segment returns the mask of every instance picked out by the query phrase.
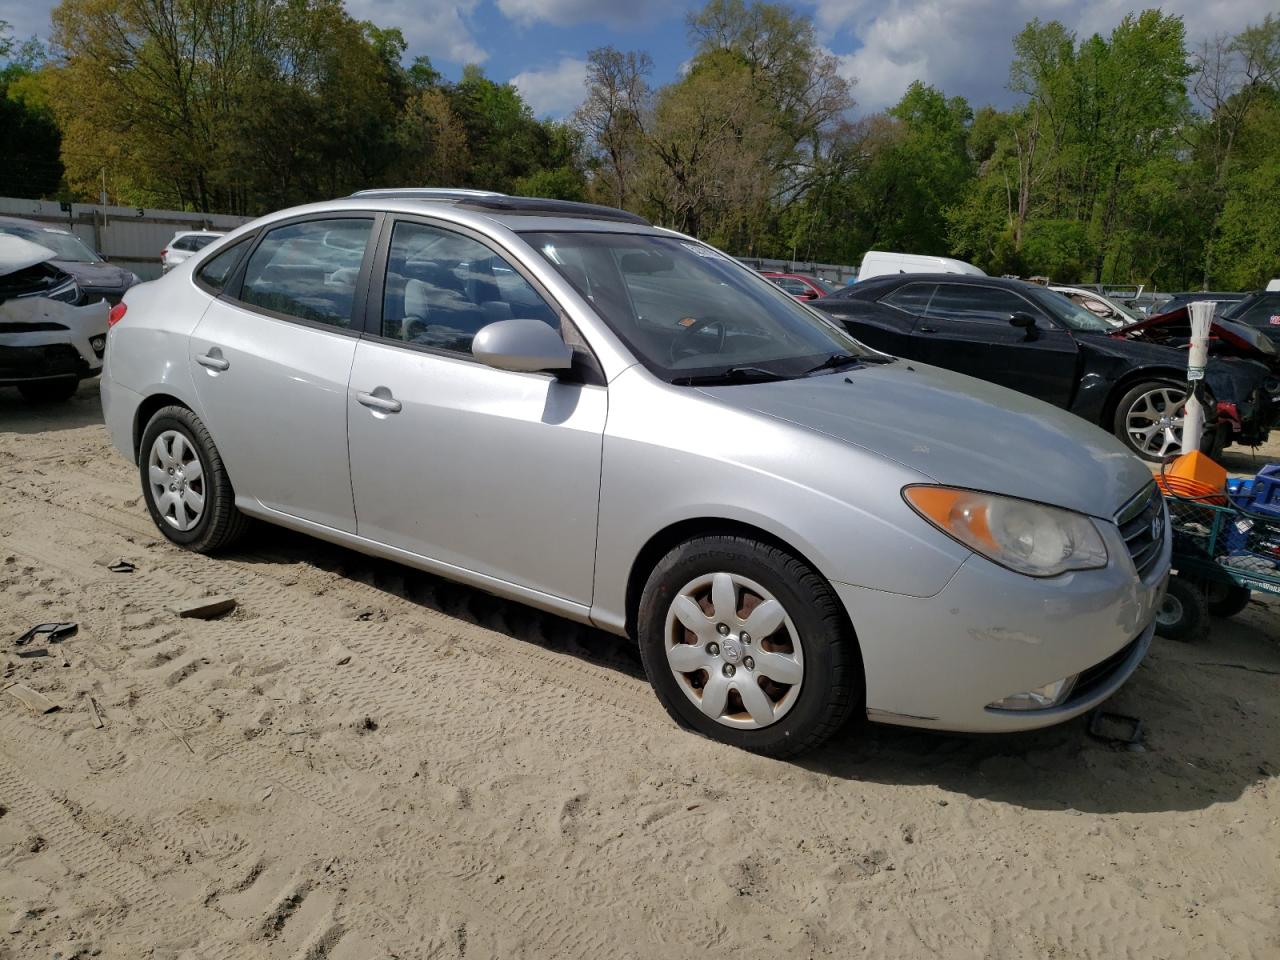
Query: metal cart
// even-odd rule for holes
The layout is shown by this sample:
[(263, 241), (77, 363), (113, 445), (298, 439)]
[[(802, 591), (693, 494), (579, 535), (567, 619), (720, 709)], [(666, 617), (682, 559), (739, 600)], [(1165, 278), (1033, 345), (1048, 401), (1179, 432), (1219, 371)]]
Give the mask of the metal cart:
[(1280, 517), (1165, 494), (1173, 536), (1173, 567), (1176, 571), (1157, 616), (1156, 633), (1174, 640), (1194, 640), (1207, 633), (1210, 616), (1230, 617), (1246, 608), (1253, 591), (1280, 595)]

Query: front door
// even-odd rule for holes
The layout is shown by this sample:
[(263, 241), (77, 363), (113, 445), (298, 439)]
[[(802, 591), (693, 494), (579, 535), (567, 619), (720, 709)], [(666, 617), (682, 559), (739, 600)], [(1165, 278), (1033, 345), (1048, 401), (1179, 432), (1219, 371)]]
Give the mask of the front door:
[(480, 363), (471, 354), (471, 340), (483, 326), (502, 319), (534, 318), (560, 329), (561, 317), (525, 275), (480, 241), (426, 221), (396, 221), (370, 294), (382, 303), (376, 326), (356, 348), (348, 399), (351, 473), (359, 535), (442, 563), (583, 605), (591, 603), (602, 445), (608, 390), (583, 378), (499, 370)]
[(314, 219), (285, 224), (267, 231), (249, 255), (240, 279), (234, 278), (207, 310), (189, 338), (189, 358), (205, 421), (220, 452), (238, 497), (248, 497), (275, 511), (347, 532), (356, 532), (347, 453), (347, 386), (359, 334), (357, 316), (362, 263), (375, 220), (369, 217), (345, 216), (339, 219)]
[[(999, 384), (1067, 409), (1075, 391), (1078, 348), (1072, 335), (1035, 305), (1012, 290), (991, 286), (939, 282), (923, 316), (917, 321), (913, 333), (917, 355), (922, 361)], [(1035, 321), (1035, 327), (1025, 328), (1011, 325), (1011, 317), (1020, 314)]]

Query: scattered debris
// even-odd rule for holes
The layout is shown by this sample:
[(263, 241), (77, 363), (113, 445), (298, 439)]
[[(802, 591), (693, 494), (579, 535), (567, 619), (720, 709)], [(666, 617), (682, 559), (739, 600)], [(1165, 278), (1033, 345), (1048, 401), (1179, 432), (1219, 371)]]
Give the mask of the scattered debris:
[(236, 599), (226, 595), (218, 595), (194, 600), (179, 601), (169, 605), (168, 609), (179, 617), (209, 620), (222, 616), (236, 608)]
[(124, 558), (120, 558), (106, 565), (109, 572), (118, 573), (130, 573), (136, 571), (136, 566), (133, 562)]
[(164, 718), (160, 716), (159, 721), (172, 735), (187, 748), (190, 753), (195, 754), (195, 750), (185, 738)]
[(261, 801), (265, 801), (272, 796), (274, 787), (273, 785), (267, 787), (263, 793), (260, 799)]
[(86, 697), (93, 725), (95, 729), (102, 729), (105, 725), (101, 710), (95, 698), (88, 694)]
[(46, 623), (33, 627), (14, 641), (14, 646), (25, 646), (39, 636), (47, 635), (49, 643), (56, 643), (75, 635), (78, 631), (78, 624), (70, 622)]
[(1143, 739), (1143, 728), (1141, 719), (1137, 717), (1096, 709), (1089, 716), (1088, 734), (1093, 738), (1112, 745), (1123, 745), (1140, 744)]
[(3, 689), (37, 714), (47, 714), (59, 710), (59, 705), (42, 694), (20, 683), (11, 683)]

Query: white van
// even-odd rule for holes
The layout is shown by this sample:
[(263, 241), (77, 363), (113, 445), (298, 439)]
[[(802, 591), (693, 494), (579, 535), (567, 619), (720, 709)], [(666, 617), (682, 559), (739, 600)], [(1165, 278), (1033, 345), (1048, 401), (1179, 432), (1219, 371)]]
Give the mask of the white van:
[(864, 256), (857, 275), (859, 282), (878, 276), (902, 273), (947, 273), (985, 276), (984, 271), (964, 261), (945, 257), (874, 251), (868, 251)]

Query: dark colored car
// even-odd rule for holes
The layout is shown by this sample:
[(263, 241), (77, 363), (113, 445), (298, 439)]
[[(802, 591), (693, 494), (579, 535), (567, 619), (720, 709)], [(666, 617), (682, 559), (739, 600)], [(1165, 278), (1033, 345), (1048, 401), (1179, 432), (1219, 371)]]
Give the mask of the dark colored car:
[(36, 221), (9, 217), (0, 217), (0, 232), (39, 244), (51, 250), (56, 255), (49, 262), (74, 278), (80, 293), (79, 303), (91, 303), (104, 298), (111, 306), (119, 302), (126, 290), (141, 279), (131, 271), (108, 262), (85, 244), (73, 233), (65, 229)]
[(803, 301), (810, 301), (824, 297), (841, 289), (838, 285), (822, 279), (798, 274), (774, 272), (762, 272), (762, 276), (770, 280), (796, 299)]
[(1223, 292), (1199, 291), (1175, 293), (1150, 312), (1149, 316), (1155, 316), (1172, 312), (1187, 307), (1190, 303), (1205, 301), (1214, 301), (1218, 303), (1218, 313), (1222, 312), (1228, 307), (1245, 298), (1249, 294), (1238, 292)]
[[(867, 280), (816, 302), (814, 306), (836, 318), (860, 340), (882, 351), (961, 372), (1015, 389), (1071, 411), (1113, 432), (1143, 458), (1155, 463), (1180, 449), (1183, 406), (1186, 398), (1186, 352), (1174, 346), (1112, 336), (1113, 326), (1055, 292), (1023, 281), (949, 274), (901, 274)], [(1267, 365), (1238, 357), (1214, 356), (1207, 365), (1205, 381), (1215, 406), (1229, 405), (1217, 416), (1210, 410), (1214, 434), (1207, 437), (1211, 448), (1233, 440), (1255, 443), (1266, 436), (1274, 415), (1265, 387), (1272, 374)]]
[(1219, 315), (1232, 322), (1260, 330), (1280, 347), (1280, 290), (1254, 292), (1225, 308), (1220, 308)]

